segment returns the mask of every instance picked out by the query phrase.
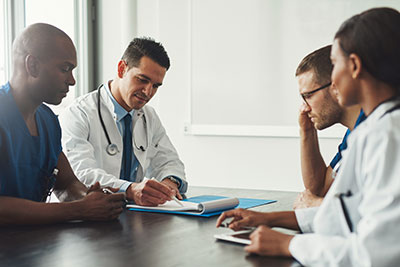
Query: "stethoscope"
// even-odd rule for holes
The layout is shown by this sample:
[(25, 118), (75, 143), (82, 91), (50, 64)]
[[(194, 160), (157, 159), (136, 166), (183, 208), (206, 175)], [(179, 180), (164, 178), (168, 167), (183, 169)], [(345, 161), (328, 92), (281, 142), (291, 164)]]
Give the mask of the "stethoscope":
[[(101, 113), (100, 103), (101, 97), (101, 90), (100, 90), (103, 85), (102, 83), (97, 89), (98, 91), (98, 104), (97, 108), (100, 121), (107, 140), (108, 144), (106, 148), (106, 152), (111, 156), (113, 156), (117, 154), (119, 150), (117, 145), (111, 142), (111, 140), (105, 126)], [(147, 148), (147, 143), (145, 146), (141, 145), (137, 145), (136, 142), (135, 133), (133, 133), (134, 137), (133, 139), (136, 148), (139, 149), (144, 152)]]

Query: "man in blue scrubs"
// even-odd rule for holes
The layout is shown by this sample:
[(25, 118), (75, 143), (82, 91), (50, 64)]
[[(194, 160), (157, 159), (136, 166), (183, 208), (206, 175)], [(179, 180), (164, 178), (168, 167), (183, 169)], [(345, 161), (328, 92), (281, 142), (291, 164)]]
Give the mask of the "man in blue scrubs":
[[(336, 174), (339, 169), (343, 150), (347, 149), (347, 137), (354, 128), (366, 118), (359, 106), (345, 107), (341, 107), (338, 103), (334, 89), (331, 85), (331, 73), (333, 67), (330, 60), (331, 44), (313, 52), (306, 56), (300, 63), (296, 71), (296, 76), (298, 81), (300, 94), (303, 98), (303, 103), (300, 109), (299, 120), (300, 131), (301, 161), (302, 174), (303, 180), (306, 190), (300, 194), (294, 204), (294, 208), (303, 208), (320, 205), (322, 200), (332, 183)], [(326, 166), (319, 149), (318, 137), (317, 130), (323, 130), (337, 123), (340, 123), (348, 129), (341, 143), (338, 148), (338, 152), (328, 166)]]
[[(102, 220), (115, 219), (121, 213), (124, 201), (124, 194), (106, 194), (102, 192), (98, 183), (87, 189), (74, 175), (68, 161), (62, 151), (61, 142), (61, 131), (57, 117), (43, 102), (50, 104), (59, 104), (67, 94), (69, 86), (76, 84), (72, 72), (76, 65), (76, 51), (71, 39), (62, 31), (51, 25), (39, 23), (26, 28), (15, 41), (13, 47), (13, 75), (9, 82), (0, 88), (0, 225), (9, 224), (32, 224), (51, 223), (72, 220)], [(63, 203), (44, 203), (53, 188), (55, 193)]]

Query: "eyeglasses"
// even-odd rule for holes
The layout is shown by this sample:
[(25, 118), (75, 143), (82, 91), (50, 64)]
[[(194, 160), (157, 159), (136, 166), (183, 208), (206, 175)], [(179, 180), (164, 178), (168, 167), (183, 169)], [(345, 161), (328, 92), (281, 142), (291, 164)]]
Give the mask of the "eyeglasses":
[(315, 93), (330, 86), (332, 84), (330, 81), (329, 83), (322, 86), (316, 89), (309, 92), (302, 93), (300, 94), (306, 104), (308, 105), (307, 99), (308, 99)]

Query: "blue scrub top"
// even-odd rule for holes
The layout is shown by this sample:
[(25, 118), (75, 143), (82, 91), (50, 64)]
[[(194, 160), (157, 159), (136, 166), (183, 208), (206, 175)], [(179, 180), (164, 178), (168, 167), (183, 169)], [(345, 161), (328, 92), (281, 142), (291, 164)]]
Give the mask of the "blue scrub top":
[[(331, 168), (334, 169), (337, 163), (341, 160), (342, 156), (342, 150), (343, 152), (346, 148), (347, 150), (347, 138), (351, 132), (349, 128), (346, 132), (341, 144), (338, 147), (338, 151), (334, 158), (332, 160), (330, 164)], [(366, 119), (366, 117), (362, 109), (357, 119), (355, 124), (354, 129), (362, 122)]]
[(35, 116), (38, 132), (38, 136), (32, 136), (29, 131), (20, 111), (16, 105), (9, 83), (0, 88), (0, 191), (0, 195), (27, 199), (35, 201), (43, 201), (46, 193), (55, 184), (55, 177), (53, 173), (58, 161), (59, 156), (62, 150), (61, 141), (61, 129), (57, 118), (50, 108), (43, 104), (38, 107), (36, 111)]

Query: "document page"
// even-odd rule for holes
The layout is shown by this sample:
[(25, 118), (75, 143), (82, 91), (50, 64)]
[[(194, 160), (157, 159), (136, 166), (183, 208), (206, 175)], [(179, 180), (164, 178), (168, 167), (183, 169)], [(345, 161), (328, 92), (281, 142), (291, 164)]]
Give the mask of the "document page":
[(177, 203), (175, 201), (171, 200), (166, 202), (165, 203), (158, 206), (153, 207), (149, 206), (144, 206), (132, 204), (128, 204), (126, 208), (139, 208), (153, 210), (157, 210), (176, 211), (197, 211), (201, 212), (202, 210), (201, 204), (185, 201), (179, 201), (184, 206), (181, 206)]
[(184, 206), (180, 206), (179, 204), (172, 200), (160, 205), (155, 207), (143, 206), (132, 204), (128, 204), (126, 208), (136, 208), (150, 210), (178, 211), (185, 211), (196, 212), (200, 214), (213, 212), (216, 211), (225, 210), (236, 207), (239, 203), (239, 200), (236, 198), (224, 198), (222, 199), (218, 199), (200, 203), (196, 203), (188, 201), (178, 201)]

